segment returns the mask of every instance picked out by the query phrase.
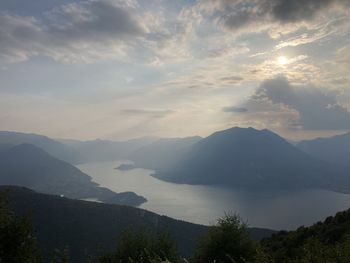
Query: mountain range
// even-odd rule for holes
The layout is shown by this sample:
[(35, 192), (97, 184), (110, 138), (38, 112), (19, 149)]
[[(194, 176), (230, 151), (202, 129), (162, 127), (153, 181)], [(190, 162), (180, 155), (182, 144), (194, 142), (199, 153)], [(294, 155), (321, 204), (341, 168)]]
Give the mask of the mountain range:
[(217, 132), (192, 145), (176, 164), (171, 166), (167, 170), (163, 168), (156, 171), (155, 176), (161, 179), (177, 183), (232, 186), (239, 188), (257, 189), (276, 188), (280, 189), (305, 187), (322, 188), (339, 191), (350, 192), (350, 184), (349, 171), (343, 167), (324, 161), (312, 156), (292, 145), (278, 135), (268, 130), (257, 130), (253, 128), (235, 128)]
[(102, 140), (88, 141), (66, 140), (55, 140), (39, 135), (4, 132), (0, 132), (0, 141), (3, 145), (23, 142), (32, 143), (59, 159), (61, 152), (69, 152), (60, 160), (68, 160), (71, 164), (102, 161), (113, 161), (119, 159), (127, 159), (133, 161), (135, 166), (155, 170), (154, 174), (157, 178), (177, 183), (217, 185), (223, 185), (232, 187), (256, 189), (267, 188), (295, 188), (302, 187), (321, 188), (350, 193), (350, 133), (332, 137), (299, 142), (293, 145), (275, 133), (268, 130), (259, 130), (252, 128), (235, 128), (217, 132), (205, 138), (198, 137), (176, 138), (159, 138), (147, 137), (121, 142)]
[(70, 146), (53, 139), (47, 137), (42, 135), (25, 133), (9, 131), (0, 131), (0, 144), (4, 145), (5, 144), (12, 145), (27, 144), (31, 144), (42, 149), (51, 155), (61, 160), (71, 163), (79, 163), (80, 161), (79, 153)]
[(125, 141), (118, 141), (104, 140), (98, 139), (89, 141), (69, 140), (59, 140), (59, 142), (65, 144), (76, 152), (78, 156), (78, 162), (81, 163), (97, 162), (114, 161), (120, 159), (125, 159), (128, 155), (142, 147), (152, 143), (158, 138), (148, 137), (144, 137)]
[(298, 143), (297, 147), (307, 153), (322, 160), (336, 164), (350, 167), (350, 132), (344, 134), (326, 138), (318, 138), (311, 140), (305, 140)]

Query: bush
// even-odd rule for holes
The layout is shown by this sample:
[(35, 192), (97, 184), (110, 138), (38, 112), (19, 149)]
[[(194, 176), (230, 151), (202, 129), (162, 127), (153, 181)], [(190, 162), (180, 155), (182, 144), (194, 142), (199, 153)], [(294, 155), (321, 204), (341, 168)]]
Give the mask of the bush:
[(219, 263), (224, 263), (231, 262), (240, 263), (253, 262), (256, 253), (255, 246), (248, 234), (246, 224), (242, 222), (239, 216), (235, 215), (226, 215), (222, 218), (220, 218), (215, 226), (211, 227), (208, 234), (200, 240), (194, 256), (193, 263), (210, 263), (214, 262)]
[(172, 263), (176, 263), (179, 262), (179, 257), (176, 245), (168, 233), (159, 233), (155, 234), (145, 230), (136, 231), (130, 230), (126, 230), (123, 234), (120, 239), (118, 246), (115, 252), (103, 255), (98, 262), (105, 263), (155, 263), (169, 261)]

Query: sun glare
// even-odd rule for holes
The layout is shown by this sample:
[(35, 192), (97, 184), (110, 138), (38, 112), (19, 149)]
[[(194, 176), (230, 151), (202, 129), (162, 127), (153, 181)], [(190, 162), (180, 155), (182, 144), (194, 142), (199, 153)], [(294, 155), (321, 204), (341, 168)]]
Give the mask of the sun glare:
[(277, 60), (277, 63), (280, 65), (284, 65), (288, 63), (286, 62), (288, 62), (286, 57), (284, 56), (279, 56)]

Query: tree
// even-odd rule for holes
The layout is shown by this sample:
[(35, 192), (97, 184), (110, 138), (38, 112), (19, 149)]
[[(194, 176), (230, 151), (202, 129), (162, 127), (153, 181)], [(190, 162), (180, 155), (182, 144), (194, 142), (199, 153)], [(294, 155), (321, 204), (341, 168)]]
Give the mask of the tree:
[(213, 263), (211, 262), (222, 263), (233, 262), (238, 263), (253, 262), (255, 255), (255, 244), (250, 238), (247, 229), (246, 224), (242, 222), (239, 216), (226, 214), (226, 215), (218, 220), (217, 225), (211, 227), (208, 234), (200, 240), (193, 259), (194, 263)]
[(62, 250), (58, 249), (55, 249), (54, 253), (53, 262), (51, 263), (69, 263), (70, 261), (70, 255), (69, 250), (67, 247)]
[(30, 218), (29, 216), (17, 219), (14, 214), (8, 207), (8, 203), (3, 192), (0, 195), (0, 262), (23, 263), (36, 263), (41, 262), (41, 258), (38, 246), (36, 237), (34, 234)]

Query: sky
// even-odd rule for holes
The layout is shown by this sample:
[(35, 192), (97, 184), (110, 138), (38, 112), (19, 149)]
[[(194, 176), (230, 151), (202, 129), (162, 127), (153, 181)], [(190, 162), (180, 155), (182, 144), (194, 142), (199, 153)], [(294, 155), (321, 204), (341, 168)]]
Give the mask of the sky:
[(245, 127), (266, 128), (294, 140), (339, 134), (350, 130), (350, 0), (344, 0), (112, 0), (34, 0), (0, 0), (0, 130), (6, 130), (37, 133), (56, 138), (72, 138), (85, 140), (98, 138), (119, 140), (143, 136), (182, 137), (195, 135), (206, 136), (213, 132), (235, 126)]

